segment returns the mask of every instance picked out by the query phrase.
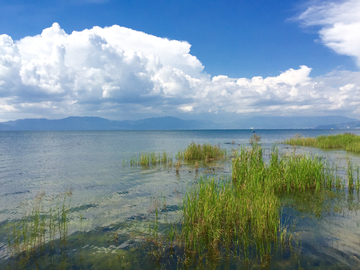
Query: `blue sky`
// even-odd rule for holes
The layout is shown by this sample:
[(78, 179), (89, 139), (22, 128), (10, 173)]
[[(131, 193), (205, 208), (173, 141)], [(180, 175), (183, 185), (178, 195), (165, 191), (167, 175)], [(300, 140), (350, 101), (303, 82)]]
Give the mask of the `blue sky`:
[(360, 1), (276, 1), (264, 0), (234, 1), (143, 1), (87, 0), (37, 1), (0, 1), (0, 73), (0, 121), (29, 117), (61, 118), (70, 115), (85, 115), (100, 116), (112, 119), (136, 119), (153, 116), (165, 116), (170, 115), (188, 119), (221, 118), (228, 116), (233, 118), (249, 115), (282, 115), (291, 116), (340, 115), (360, 118), (360, 85), (359, 81), (360, 47)]

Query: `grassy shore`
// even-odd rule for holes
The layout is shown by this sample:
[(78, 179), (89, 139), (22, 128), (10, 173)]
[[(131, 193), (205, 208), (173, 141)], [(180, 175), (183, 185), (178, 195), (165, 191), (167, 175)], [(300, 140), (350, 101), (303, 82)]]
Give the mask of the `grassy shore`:
[(360, 153), (360, 136), (355, 134), (347, 133), (342, 134), (332, 135), (324, 136), (326, 135), (319, 136), (315, 138), (311, 137), (301, 137), (301, 135), (297, 135), (294, 137), (283, 141), (284, 144), (292, 145), (318, 147), (316, 148), (329, 149), (340, 149), (353, 152)]

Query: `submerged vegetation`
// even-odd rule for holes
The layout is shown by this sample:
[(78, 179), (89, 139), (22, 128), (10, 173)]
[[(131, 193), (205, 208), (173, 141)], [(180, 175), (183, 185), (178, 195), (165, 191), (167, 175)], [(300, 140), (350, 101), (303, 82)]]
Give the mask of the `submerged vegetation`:
[[(303, 155), (282, 155), (276, 147), (272, 148), (267, 163), (264, 159), (264, 151), (260, 143), (260, 136), (254, 134), (250, 141), (251, 148), (241, 147), (234, 151), (231, 163), (231, 175), (216, 177), (200, 176), (188, 188), (179, 205), (178, 219), (161, 221), (161, 214), (167, 210), (165, 199), (162, 208), (154, 203), (153, 219), (149, 224), (147, 232), (134, 233), (134, 239), (146, 240), (126, 250), (113, 250), (102, 255), (88, 252), (89, 259), (109, 260), (109, 264), (87, 265), (88, 267), (103, 269), (107, 268), (130, 269), (143, 264), (133, 261), (136, 256), (140, 260), (145, 261), (151, 258), (150, 264), (160, 269), (190, 269), (194, 268), (207, 269), (221, 268), (225, 265), (238, 268), (269, 268), (273, 255), (279, 253), (298, 254), (301, 239), (294, 232), (295, 222), (286, 221), (283, 212), (284, 206), (290, 206), (300, 212), (311, 212), (318, 216), (325, 210), (329, 211), (334, 208), (325, 208), (325, 199), (334, 197), (336, 192), (352, 194), (360, 190), (360, 169), (348, 159), (346, 175), (339, 175), (336, 167), (331, 167), (322, 157)], [(36, 198), (32, 210), (21, 220), (9, 223), (8, 246), (12, 256), (23, 268), (33, 268), (32, 259), (38, 256), (51, 256), (56, 248), (61, 251), (68, 243), (68, 214), (70, 205), (71, 191), (67, 191), (63, 199), (46, 211), (42, 203), (43, 192)], [(185, 150), (177, 152), (174, 171), (178, 172), (182, 161), (195, 162), (195, 169), (198, 170), (199, 162), (210, 162), (226, 159), (226, 151), (215, 145), (191, 143)], [(138, 158), (130, 159), (130, 165), (139, 165), (146, 168), (160, 164), (173, 167), (173, 159), (165, 152), (158, 154), (154, 152), (141, 154)], [(317, 138), (302, 138), (298, 136), (286, 142), (295, 145), (316, 144)], [(80, 251), (76, 256), (77, 262), (73, 262), (77, 269), (85, 269), (83, 255), (85, 251)], [(116, 231), (110, 243), (117, 246), (119, 239)], [(87, 239), (83, 238), (82, 246), (88, 246)], [(346, 141), (350, 134), (341, 139)], [(304, 207), (304, 200), (310, 201)], [(49, 259), (48, 264), (54, 266)], [(35, 268), (39, 268), (36, 262)]]
[(153, 152), (151, 153), (143, 153), (137, 158), (131, 158), (130, 160), (130, 164), (131, 166), (140, 165), (146, 168), (160, 164), (168, 165), (172, 166), (172, 157), (169, 156), (167, 152), (164, 151), (162, 154)]
[(332, 135), (324, 136), (326, 135), (319, 136), (315, 138), (311, 137), (301, 137), (300, 133), (294, 137), (284, 141), (283, 143), (296, 146), (308, 146), (320, 148), (325, 149), (340, 149), (353, 152), (360, 153), (360, 136), (350, 133), (343, 133), (345, 134)]
[[(32, 208), (29, 213), (25, 214), (22, 220), (8, 224), (9, 230), (8, 239), (8, 245), (11, 255), (17, 257), (19, 260), (21, 265), (26, 265), (32, 258), (36, 258), (37, 256), (46, 252), (46, 248), (50, 252), (59, 250), (61, 251), (66, 246), (68, 234), (68, 214), (71, 200), (72, 192), (71, 190), (67, 190), (64, 194), (62, 199), (57, 201), (55, 205), (48, 210), (44, 209), (43, 200), (45, 196), (45, 192), (41, 192), (34, 198)], [(58, 247), (55, 246), (57, 242)]]
[[(272, 150), (269, 163), (265, 163), (263, 157), (263, 149), (255, 141), (251, 149), (241, 148), (232, 160), (232, 172), (231, 179), (200, 178), (188, 190), (183, 200), (183, 207), (181, 229), (176, 235), (170, 246), (177, 246), (183, 249), (185, 255), (184, 264), (190, 263), (197, 264), (205, 259), (205, 265), (216, 265), (222, 258), (232, 256), (244, 265), (254, 262), (263, 267), (267, 266), (272, 253), (279, 247), (291, 249), (298, 240), (289, 231), (288, 224), (282, 224), (282, 218), (281, 207), (284, 203), (283, 198), (295, 195), (311, 193), (313, 198), (319, 198), (320, 205), (324, 200), (323, 191), (343, 190), (346, 186), (344, 181), (320, 157), (298, 156), (280, 156), (276, 147)], [(359, 193), (359, 186), (356, 187)]]
[[(226, 149), (221, 149), (219, 145), (202, 144), (191, 143), (186, 149), (182, 151), (180, 150), (176, 155), (177, 162), (173, 165), (173, 159), (165, 150), (162, 154), (153, 152), (149, 153), (141, 153), (138, 157), (134, 157), (130, 159), (130, 166), (136, 166), (140, 165), (144, 168), (149, 168), (152, 166), (163, 164), (163, 165), (170, 166), (174, 165), (176, 172), (179, 172), (179, 168), (181, 165), (181, 161), (186, 161), (195, 162), (195, 167), (197, 171), (199, 165), (198, 161), (202, 161), (206, 163), (218, 160), (222, 160), (226, 158)], [(125, 164), (124, 160), (122, 164)]]

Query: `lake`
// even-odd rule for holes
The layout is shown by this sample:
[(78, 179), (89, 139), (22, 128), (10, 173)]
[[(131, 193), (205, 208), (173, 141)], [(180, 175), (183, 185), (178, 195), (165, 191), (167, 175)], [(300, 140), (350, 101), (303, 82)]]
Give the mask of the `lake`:
[[(254, 133), (250, 130), (197, 130), (192, 131), (0, 131), (0, 266), (15, 265), (8, 248), (7, 238), (13, 221), (20, 220), (30, 211), (36, 196), (41, 192), (45, 193), (43, 200), (44, 207), (57, 204), (60, 194), (68, 190), (72, 191), (68, 215), (69, 223), (68, 227), (69, 241), (66, 253), (66, 261), (55, 252), (53, 262), (50, 255), (39, 255), (39, 268), (45, 268), (53, 264), (60, 265), (60, 260), (64, 269), (82, 269), (74, 260), (92, 255), (91, 267), (100, 269), (106, 267), (99, 262), (107, 258), (111, 261), (123, 260), (123, 269), (134, 269), (141, 266), (150, 269), (164, 267), (156, 262), (146, 262), (147, 250), (143, 249), (138, 253), (133, 249), (142, 243), (140, 236), (154, 217), (154, 204), (159, 203), (166, 206), (161, 219), (169, 222), (179, 217), (181, 199), (189, 185), (203, 175), (215, 177), (225, 177), (231, 173), (230, 162), (217, 163), (201, 166), (196, 170), (193, 164), (181, 166), (178, 172), (171, 166), (152, 166), (145, 168), (138, 166), (130, 166), (130, 162), (145, 152), (167, 153), (175, 160), (176, 153), (192, 143), (219, 145), (230, 154), (232, 149), (249, 145), (249, 140)], [(360, 269), (360, 213), (358, 209), (358, 194), (338, 199), (341, 211), (324, 211), (317, 215), (311, 212), (288, 206), (283, 206), (283, 216), (289, 224), (296, 224), (294, 232), (300, 239), (295, 251), (272, 255), (272, 259), (268, 266), (272, 269), (300, 269), (299, 265), (305, 269), (318, 269), (322, 267), (330, 269)], [(345, 175), (345, 158), (349, 157), (354, 164), (360, 164), (360, 155), (338, 150), (324, 150), (306, 147), (295, 148), (285, 145), (277, 144), (281, 153), (292, 153), (324, 156), (331, 164), (338, 164), (340, 175)], [(256, 134), (261, 136), (261, 144), (265, 151), (265, 159), (273, 145), (298, 134), (308, 137), (344, 133), (344, 130), (256, 130)], [(113, 259), (110, 254), (121, 254), (123, 259)], [(345, 130), (349, 132), (360, 135), (360, 130)], [(172, 261), (167, 267), (176, 269), (176, 265)], [(126, 252), (131, 252), (131, 257), (127, 258)], [(230, 262), (229, 269), (235, 268)], [(24, 265), (30, 269), (33, 265)]]

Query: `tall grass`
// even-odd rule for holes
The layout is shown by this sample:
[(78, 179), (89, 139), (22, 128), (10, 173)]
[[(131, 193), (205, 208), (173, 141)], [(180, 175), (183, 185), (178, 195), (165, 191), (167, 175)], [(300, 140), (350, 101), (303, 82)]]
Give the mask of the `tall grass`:
[(346, 159), (347, 167), (347, 171), (346, 169), (347, 174), (348, 184), (348, 191), (351, 195), (353, 193), (354, 189), (356, 189), (358, 193), (360, 189), (360, 169), (359, 165), (354, 166), (349, 157)]
[(142, 167), (149, 168), (150, 166), (154, 166), (160, 164), (168, 165), (172, 165), (172, 157), (170, 156), (164, 151), (162, 154), (153, 152), (149, 153), (141, 153), (141, 154), (138, 158), (136, 157), (130, 159), (130, 165), (132, 166), (141, 165)]
[(66, 245), (68, 233), (68, 214), (72, 193), (71, 189), (64, 193), (64, 196), (62, 202), (58, 202), (55, 206), (47, 210), (44, 209), (43, 201), (45, 194), (44, 192), (40, 192), (33, 201), (33, 206), (29, 213), (25, 214), (23, 218), (19, 221), (16, 221), (11, 224), (8, 236), (8, 247), (13, 257), (19, 256), (24, 262), (28, 261), (31, 257), (36, 257), (37, 254), (44, 252), (47, 245), (50, 250), (53, 250), (55, 246), (55, 241), (58, 237), (60, 248), (62, 248)]
[[(251, 148), (240, 148), (232, 160), (232, 170), (231, 179), (200, 178), (188, 189), (183, 200), (183, 205), (181, 229), (178, 233), (172, 233), (173, 245), (184, 248), (185, 257), (184, 262), (191, 261), (202, 264), (204, 258), (207, 263), (209, 259), (215, 264), (221, 258), (230, 254), (237, 256), (243, 262), (249, 262), (255, 259), (264, 267), (268, 264), (270, 254), (279, 246), (286, 246), (290, 248), (295, 239), (282, 222), (281, 206), (283, 198), (292, 194), (306, 194), (311, 193), (319, 198), (319, 205), (323, 200), (324, 191), (345, 187), (343, 182), (322, 158), (303, 155), (280, 156), (276, 147), (272, 149), (269, 162), (265, 163), (263, 157), (263, 150), (256, 140), (254, 141)], [(163, 242), (160, 246), (165, 249)]]
[[(322, 190), (331, 189), (335, 186), (336, 178), (322, 159), (317, 157), (297, 156), (280, 156), (277, 149), (273, 148), (269, 163), (265, 163), (263, 157), (263, 151), (260, 145), (254, 141), (251, 148), (240, 148), (232, 160), (232, 174), (230, 179), (217, 179), (200, 177), (187, 191), (183, 199), (181, 230), (175, 234), (172, 229), (172, 236), (167, 238), (172, 240), (172, 245), (183, 249), (185, 254), (184, 264), (189, 261), (202, 264), (205, 258), (206, 264), (211, 260), (214, 266), (218, 260), (230, 254), (239, 258), (244, 263), (255, 260), (259, 262), (261, 266), (266, 266), (274, 249), (285, 246), (290, 247), (294, 239), (282, 222), (281, 205), (281, 195), (308, 191), (317, 192)], [(160, 243), (161, 249), (166, 250), (164, 243)]]
[(201, 178), (198, 182), (186, 195), (184, 199), (183, 212), (183, 219), (181, 236), (184, 243), (186, 252), (190, 254), (197, 253), (199, 257), (207, 256), (214, 257), (219, 257), (223, 249), (235, 252), (239, 252), (244, 260), (250, 260), (252, 256), (250, 253), (252, 249), (256, 249), (261, 260), (263, 256), (270, 253), (272, 247), (271, 244), (276, 241), (281, 233), (282, 229), (280, 222), (279, 201), (272, 190), (267, 187), (253, 185), (243, 189), (236, 189), (230, 181), (215, 181), (215, 179), (207, 179)]
[(262, 149), (259, 145), (249, 150), (241, 148), (238, 154), (232, 161), (232, 180), (241, 186), (246, 186), (250, 184), (271, 186), (276, 192), (289, 192), (311, 190), (319, 190), (334, 187), (336, 182), (336, 176), (330, 172), (330, 167), (322, 158), (317, 156), (313, 157), (309, 157), (305, 155), (300, 155), (280, 156), (276, 148), (273, 149), (270, 155), (270, 162), (266, 165), (262, 157)]
[(340, 149), (360, 153), (360, 136), (355, 134), (347, 133), (342, 134), (332, 135), (324, 136), (326, 135), (319, 136), (315, 138), (310, 137), (306, 138), (298, 134), (294, 137), (283, 141), (283, 143), (291, 145), (309, 146), (326, 149)]
[(192, 143), (183, 151), (179, 151), (176, 156), (177, 160), (178, 159), (189, 161), (197, 161), (202, 160), (207, 162), (219, 159), (224, 159), (226, 156), (226, 150), (220, 148), (220, 145), (200, 144)]

